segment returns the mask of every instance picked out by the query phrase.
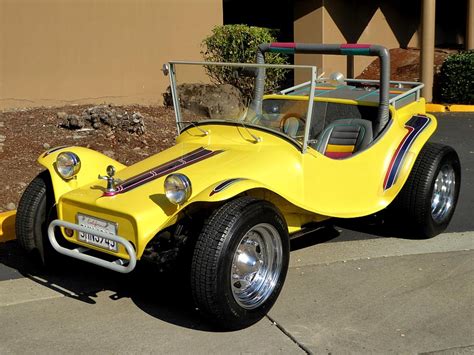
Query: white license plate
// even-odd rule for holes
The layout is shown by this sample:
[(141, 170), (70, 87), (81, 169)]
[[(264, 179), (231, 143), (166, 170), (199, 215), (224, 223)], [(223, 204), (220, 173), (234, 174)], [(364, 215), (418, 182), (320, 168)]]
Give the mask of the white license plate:
[[(77, 214), (77, 221), (80, 226), (83, 226), (112, 235), (117, 235), (117, 224), (113, 222), (108, 221), (85, 215), (81, 214)], [(78, 240), (104, 249), (116, 252), (118, 251), (118, 242), (92, 234), (78, 231)]]

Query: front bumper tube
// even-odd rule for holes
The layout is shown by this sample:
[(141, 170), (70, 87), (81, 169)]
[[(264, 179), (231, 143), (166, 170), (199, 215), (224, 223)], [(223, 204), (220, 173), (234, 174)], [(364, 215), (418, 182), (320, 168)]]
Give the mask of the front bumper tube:
[[(68, 222), (56, 219), (51, 222), (48, 228), (48, 237), (52, 246), (58, 253), (77, 259), (121, 273), (129, 273), (136, 267), (136, 254), (133, 245), (128, 241), (122, 237), (105, 233), (100, 231)], [(124, 246), (129, 257), (129, 260), (119, 259), (115, 261), (109, 261), (93, 256), (86, 254), (90, 249), (83, 247), (78, 247), (74, 249), (69, 249), (61, 246), (57, 241), (55, 235), (55, 227), (62, 227), (71, 229), (77, 231), (91, 234), (108, 239), (112, 240)]]

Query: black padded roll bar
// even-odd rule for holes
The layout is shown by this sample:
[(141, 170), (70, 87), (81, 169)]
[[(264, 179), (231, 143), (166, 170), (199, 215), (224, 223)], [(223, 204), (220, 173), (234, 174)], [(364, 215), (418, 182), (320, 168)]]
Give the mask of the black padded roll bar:
[[(380, 133), (389, 121), (389, 94), (390, 72), (390, 66), (389, 51), (384, 47), (379, 45), (359, 44), (316, 44), (294, 43), (264, 43), (259, 45), (257, 53), (257, 64), (265, 64), (264, 55), (267, 52), (293, 54), (297, 53), (318, 54), (341, 55), (379, 56), (381, 62), (380, 77), (379, 104), (378, 116), (374, 128), (374, 135)], [(265, 68), (259, 68), (257, 74), (255, 90), (255, 106), (258, 111), (260, 109), (264, 92), (265, 80)]]

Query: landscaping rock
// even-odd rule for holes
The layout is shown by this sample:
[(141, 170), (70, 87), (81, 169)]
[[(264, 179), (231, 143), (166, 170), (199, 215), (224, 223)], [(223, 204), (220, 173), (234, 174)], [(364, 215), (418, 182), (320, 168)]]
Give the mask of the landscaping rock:
[(79, 115), (73, 114), (64, 116), (62, 112), (58, 113), (58, 117), (63, 121), (60, 124), (61, 127), (69, 129), (83, 129), (86, 125), (90, 125), (93, 129), (100, 129), (103, 127), (109, 127), (111, 131), (118, 129), (128, 132), (140, 135), (145, 133), (145, 129), (144, 116), (138, 112), (129, 113), (118, 108), (113, 108), (112, 105), (99, 105), (86, 109)]
[[(182, 108), (202, 117), (215, 119), (224, 118), (234, 118), (240, 116), (245, 109), (243, 97), (242, 93), (234, 86), (227, 84), (214, 85), (210, 84), (180, 84), (177, 89), (180, 104)], [(163, 93), (165, 105), (172, 105), (172, 99), (169, 87), (167, 91), (164, 95)]]
[(66, 119), (67, 115), (67, 113), (62, 111), (57, 113), (57, 118), (61, 120), (62, 120)]

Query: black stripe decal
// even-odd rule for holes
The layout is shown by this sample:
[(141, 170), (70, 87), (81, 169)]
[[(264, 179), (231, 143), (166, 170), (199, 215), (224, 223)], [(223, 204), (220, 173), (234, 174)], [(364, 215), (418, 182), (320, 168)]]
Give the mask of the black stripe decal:
[(216, 186), (211, 192), (209, 196), (211, 196), (222, 191), (227, 188), (231, 185), (239, 181), (244, 180), (246, 180), (243, 178), (233, 178), (235, 179), (230, 179), (223, 182)]
[(117, 194), (124, 193), (151, 181), (155, 180), (163, 176), (174, 172), (178, 170), (223, 152), (223, 150), (211, 151), (201, 147), (189, 153), (138, 175), (128, 179), (117, 186), (116, 191), (110, 192), (105, 192), (102, 196), (113, 196)]

